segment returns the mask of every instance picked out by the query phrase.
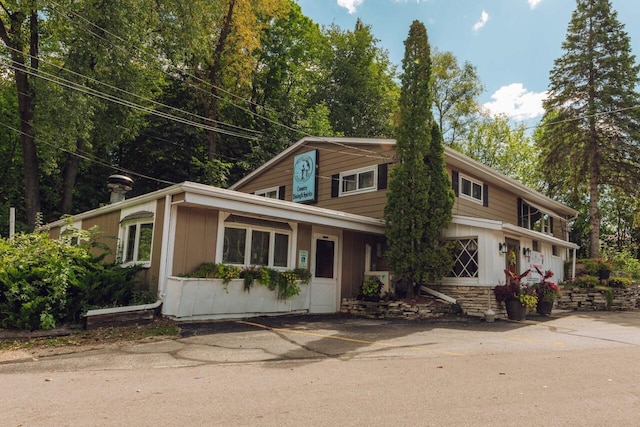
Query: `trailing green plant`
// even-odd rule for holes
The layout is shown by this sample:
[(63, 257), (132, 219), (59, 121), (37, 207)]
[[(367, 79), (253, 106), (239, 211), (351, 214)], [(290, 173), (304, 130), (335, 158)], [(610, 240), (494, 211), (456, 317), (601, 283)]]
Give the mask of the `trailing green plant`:
[(220, 263), (216, 265), (215, 277), (221, 279), (226, 286), (231, 280), (240, 278), (240, 273), (241, 275), (242, 270), (241, 268), (233, 265), (229, 265)]
[(185, 274), (180, 277), (195, 278), (216, 278), (217, 266), (215, 263), (208, 262), (204, 262), (198, 266), (195, 270), (190, 273)]

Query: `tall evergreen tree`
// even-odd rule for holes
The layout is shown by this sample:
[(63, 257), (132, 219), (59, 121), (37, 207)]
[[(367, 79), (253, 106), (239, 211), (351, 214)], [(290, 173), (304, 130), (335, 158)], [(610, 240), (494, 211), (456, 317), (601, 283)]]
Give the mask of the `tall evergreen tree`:
[(445, 170), (444, 151), (441, 134), (431, 112), (432, 97), (430, 91), (431, 60), (429, 43), (425, 26), (418, 21), (413, 21), (405, 45), (405, 51), (399, 109), (399, 122), (396, 147), (399, 163), (392, 168), (387, 205), (384, 213), (388, 243), (386, 255), (392, 271), (408, 285), (408, 296), (413, 296), (415, 285), (431, 280), (440, 280), (451, 266), (451, 259), (441, 242), (441, 231), (447, 227), (451, 219), (454, 198), (449, 177)]
[[(630, 49), (630, 40), (611, 5), (609, 0), (578, 0), (568, 27), (566, 39), (562, 46), (565, 53), (555, 61), (550, 77), (549, 97), (544, 104), (547, 116), (553, 115), (553, 120), (544, 120), (544, 139), (540, 139), (544, 168), (557, 176), (557, 169), (561, 166), (565, 181), (574, 191), (587, 192), (589, 196), (589, 241), (590, 256), (597, 257), (599, 252), (601, 217), (599, 203), (604, 187), (609, 186), (618, 187), (630, 192), (637, 192), (637, 178), (640, 171), (640, 147), (638, 143), (638, 131), (640, 127), (640, 110), (637, 109), (639, 98), (636, 88), (639, 82), (639, 68)], [(579, 198), (575, 195), (567, 197), (574, 200)]]

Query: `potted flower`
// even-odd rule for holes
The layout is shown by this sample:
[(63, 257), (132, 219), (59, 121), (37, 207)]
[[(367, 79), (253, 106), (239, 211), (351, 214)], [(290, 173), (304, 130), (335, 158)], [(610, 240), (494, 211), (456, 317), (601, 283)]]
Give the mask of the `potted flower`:
[(538, 298), (536, 309), (537, 313), (545, 316), (549, 316), (552, 310), (553, 304), (556, 298), (560, 296), (560, 290), (557, 284), (547, 279), (552, 278), (554, 273), (550, 269), (543, 273), (538, 267), (535, 267), (541, 278), (540, 281), (532, 286), (536, 291)]
[(529, 274), (529, 270), (519, 275), (509, 270), (504, 270), (507, 277), (506, 284), (497, 286), (493, 289), (497, 301), (505, 304), (508, 318), (512, 320), (524, 320), (528, 309), (532, 309), (536, 307), (538, 300), (535, 289), (522, 282), (522, 279)]

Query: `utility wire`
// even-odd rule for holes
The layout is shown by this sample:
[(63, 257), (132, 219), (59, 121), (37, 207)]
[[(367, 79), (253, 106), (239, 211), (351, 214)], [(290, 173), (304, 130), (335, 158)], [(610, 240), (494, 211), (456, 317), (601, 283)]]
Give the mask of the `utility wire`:
[[(172, 185), (176, 183), (170, 181), (164, 180), (146, 175), (107, 163), (97, 158), (92, 158), (69, 150), (51, 143), (40, 138), (33, 137), (35, 140), (46, 145), (58, 150), (60, 150), (66, 153), (103, 166), (128, 174), (165, 184)], [(26, 133), (12, 126), (0, 121), (0, 125), (1, 125), (21, 135), (27, 135)]]
[(251, 137), (215, 127), (195, 122), (190, 120), (134, 103), (112, 95), (92, 89), (44, 71), (43, 70), (35, 71), (27, 67), (23, 67), (10, 64), (0, 60), (0, 64), (4, 65), (12, 69), (21, 71), (38, 78), (49, 81), (86, 94), (94, 96), (134, 109), (164, 118), (191, 126), (245, 139), (254, 140), (258, 139), (255, 137)]
[[(336, 141), (327, 140), (310, 134), (279, 122), (249, 109), (241, 106), (203, 89), (196, 85), (189, 85), (192, 87), (218, 99), (227, 102), (233, 106), (251, 115), (288, 130), (309, 137), (314, 137), (324, 142), (367, 153), (372, 157), (387, 160), (391, 160), (381, 156), (374, 151), (346, 145)], [(166, 60), (165, 65), (205, 85), (218, 90), (232, 97), (257, 107), (264, 108), (263, 106), (234, 94), (228, 90), (212, 84), (175, 66)], [(112, 37), (128, 45), (131, 44), (119, 36), (85, 18), (76, 12), (67, 9), (54, 1), (51, 1), (54, 5), (104, 33), (108, 34)], [(112, 46), (131, 54), (132, 52), (111, 42), (104, 37), (86, 28), (81, 26), (67, 15), (52, 7), (53, 11), (64, 17), (74, 24), (78, 26), (96, 37), (103, 40)], [(154, 56), (152, 54), (137, 46), (133, 46), (133, 49), (140, 51), (148, 57)], [(162, 70), (165, 74), (169, 75), (168, 71)], [(349, 153), (351, 156), (356, 154)]]

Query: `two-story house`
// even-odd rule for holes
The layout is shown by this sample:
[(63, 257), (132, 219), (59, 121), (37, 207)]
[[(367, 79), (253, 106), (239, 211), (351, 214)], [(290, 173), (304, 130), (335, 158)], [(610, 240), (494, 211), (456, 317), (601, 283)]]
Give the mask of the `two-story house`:
[[(357, 296), (365, 276), (377, 275), (390, 290), (394, 283), (384, 257), (386, 242), (383, 217), (389, 172), (395, 161), (395, 140), (384, 139), (340, 138), (309, 138), (302, 139), (226, 190), (196, 183), (184, 182), (144, 195), (116, 202), (49, 225), (51, 235), (55, 238), (71, 226), (87, 230), (95, 225), (102, 233), (102, 240), (125, 265), (135, 263), (145, 266), (145, 281), (163, 303), (162, 314), (180, 319), (230, 318), (294, 312), (338, 312), (341, 298)], [(458, 242), (455, 264), (449, 275), (430, 287), (455, 299), (468, 314), (481, 315), (495, 301), (492, 297), (492, 287), (504, 281), (504, 269), (510, 265), (520, 272), (534, 265), (553, 270), (562, 280), (564, 262), (578, 246), (568, 241), (568, 228), (575, 211), (451, 149), (445, 149), (446, 164), (456, 196), (451, 226), (443, 232), (445, 238)], [(221, 263), (245, 267), (261, 265), (280, 270), (302, 268), (311, 272), (311, 280), (300, 295), (290, 301), (277, 301), (254, 287), (248, 292), (217, 284), (210, 280), (182, 278), (203, 262)]]

